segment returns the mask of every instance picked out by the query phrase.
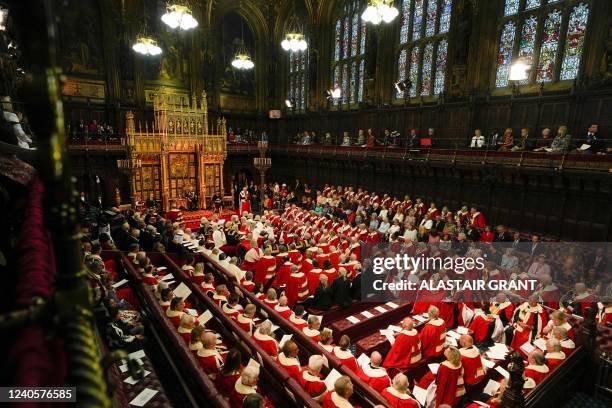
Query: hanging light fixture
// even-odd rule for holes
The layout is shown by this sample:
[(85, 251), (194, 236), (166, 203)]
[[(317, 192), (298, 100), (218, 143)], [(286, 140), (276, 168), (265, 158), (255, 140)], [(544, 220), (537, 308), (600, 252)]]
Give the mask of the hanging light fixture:
[(285, 34), (285, 39), (281, 42), (281, 46), (285, 51), (292, 52), (301, 52), (306, 50), (308, 46), (305, 36), (301, 27), (298, 21), (294, 10), (294, 12), (289, 22), (287, 30)]
[(191, 10), (186, 3), (178, 2), (169, 2), (166, 7), (166, 13), (162, 14), (161, 20), (172, 29), (190, 30), (198, 26), (198, 21), (193, 16)]
[(162, 49), (158, 45), (157, 41), (153, 38), (147, 34), (147, 26), (146, 9), (144, 9), (144, 2), (143, 4), (143, 14), (144, 22), (141, 30), (137, 35), (135, 44), (132, 45), (132, 49), (136, 52), (142, 55), (147, 56), (156, 56), (162, 54)]
[(242, 70), (249, 70), (255, 67), (252, 61), (250, 56), (243, 42), (238, 48), (233, 60), (231, 64), (234, 68)]
[(133, 50), (138, 53), (147, 56), (154, 56), (158, 55), (162, 53), (162, 49), (158, 46), (156, 40), (143, 34), (139, 34), (137, 37), (136, 42), (132, 47)]
[(241, 40), (240, 44), (237, 49), (234, 59), (230, 64), (235, 68), (241, 70), (249, 70), (254, 68), (254, 64), (252, 61), (244, 42), (243, 23), (241, 19)]
[(377, 25), (382, 22), (389, 23), (393, 21), (399, 14), (398, 9), (394, 5), (394, 0), (370, 0), (368, 6), (361, 16), (364, 21)]

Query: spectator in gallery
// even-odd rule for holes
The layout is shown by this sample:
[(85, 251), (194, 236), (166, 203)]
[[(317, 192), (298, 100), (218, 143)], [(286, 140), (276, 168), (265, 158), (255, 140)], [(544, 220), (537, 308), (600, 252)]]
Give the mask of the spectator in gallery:
[(90, 135), (97, 134), (98, 132), (98, 125), (96, 120), (94, 119), (89, 123), (88, 128), (88, 132)]
[(576, 152), (580, 153), (591, 154), (600, 154), (604, 152), (604, 147), (601, 139), (597, 135), (599, 128), (599, 124), (591, 124), (589, 128), (585, 137), (580, 139), (577, 147)]
[(536, 143), (534, 151), (537, 152), (545, 151), (546, 149), (550, 148), (552, 141), (551, 132), (550, 128), (544, 128), (542, 131), (541, 135), (541, 139), (538, 139)]
[(411, 128), (413, 129), (410, 129), (410, 132), (408, 140), (408, 147), (411, 148), (417, 148), (419, 145), (419, 139), (415, 128)]
[(503, 151), (510, 151), (514, 146), (513, 130), (511, 128), (507, 128), (504, 133), (504, 135), (501, 140), (502, 141), (498, 141), (498, 149), (496, 150)]
[(474, 132), (474, 136), (472, 137), (471, 142), (469, 147), (472, 149), (480, 149), (484, 147), (485, 143), (485, 139), (481, 132), (481, 129), (477, 128)]
[(358, 133), (357, 144), (358, 146), (362, 146), (365, 145), (366, 141), (365, 135), (363, 129), (358, 129)]
[(350, 139), (349, 132), (345, 131), (344, 133), (343, 131), (343, 137), (341, 146), (347, 147), (351, 145), (351, 141)]
[(370, 148), (374, 147), (377, 145), (377, 141), (373, 131), (371, 128), (369, 128), (367, 134), (367, 147)]
[(571, 135), (568, 134), (567, 126), (564, 125), (559, 127), (557, 134), (554, 138), (551, 144), (550, 148), (550, 152), (555, 153), (567, 153), (569, 149), (571, 141)]
[(532, 151), (535, 147), (535, 140), (529, 136), (530, 128), (525, 127), (521, 129), (521, 135), (520, 139), (516, 145), (510, 151)]
[(235, 143), (236, 139), (235, 138), (235, 134), (232, 128), (230, 126), (228, 133), (228, 143), (232, 144)]
[(304, 145), (308, 145), (312, 144), (312, 140), (310, 134), (307, 132), (309, 131), (305, 131), (303, 136), (302, 143)]

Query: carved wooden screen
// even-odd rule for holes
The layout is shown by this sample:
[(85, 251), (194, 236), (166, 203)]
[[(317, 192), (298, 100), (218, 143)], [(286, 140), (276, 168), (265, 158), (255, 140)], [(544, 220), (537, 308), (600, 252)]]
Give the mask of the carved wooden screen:
[(150, 193), (154, 193), (155, 199), (157, 200), (161, 200), (160, 170), (159, 164), (148, 165), (144, 165), (135, 171), (135, 185), (134, 187), (136, 196), (143, 200), (148, 199)]
[(216, 193), (224, 195), (221, 189), (222, 166), (217, 163), (206, 163), (204, 167), (205, 169), (206, 198), (209, 199)]
[(179, 153), (181, 154), (170, 154), (168, 159), (169, 163), (168, 170), (169, 178), (170, 198), (183, 198), (188, 187), (193, 187), (195, 192), (197, 189), (197, 182), (196, 178), (197, 170), (197, 164), (195, 154)]

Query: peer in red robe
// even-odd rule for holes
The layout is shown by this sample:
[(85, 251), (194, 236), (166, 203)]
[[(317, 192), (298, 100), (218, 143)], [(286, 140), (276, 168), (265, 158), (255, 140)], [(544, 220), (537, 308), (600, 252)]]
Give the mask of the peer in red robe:
[(536, 385), (540, 384), (548, 375), (550, 371), (549, 367), (544, 363), (544, 357), (542, 353), (536, 352), (528, 355), (528, 360), (529, 364), (525, 367), (524, 374), (525, 377), (533, 379)]
[(279, 303), (272, 308), (279, 314), (279, 315), (285, 319), (289, 319), (291, 316), (293, 312), (292, 311), (287, 305), (288, 300), (286, 296), (281, 296), (279, 299)]
[[(255, 329), (254, 319), (254, 315), (248, 313), (249, 311), (248, 304), (245, 312), (240, 314), (236, 316), (236, 322), (241, 329), (252, 335)], [(253, 310), (255, 307), (253, 304)]]
[(470, 213), (469, 220), (471, 225), (477, 229), (481, 230), (485, 228), (486, 224), (485, 218), (483, 214), (480, 212), (474, 207), (472, 207)]
[(518, 350), (525, 343), (533, 340), (540, 335), (541, 331), (547, 322), (547, 315), (543, 308), (534, 299), (530, 299), (530, 301), (522, 304), (516, 309), (513, 318), (514, 331), (511, 346), (513, 349)]
[[(215, 345), (214, 343), (208, 347), (203, 347), (199, 349), (197, 353), (198, 359), (203, 370), (209, 377), (209, 378), (214, 379), (218, 373), (220, 368), (223, 363), (223, 358), (219, 351), (215, 349)], [(213, 339), (216, 343), (216, 338)]]
[(278, 344), (276, 340), (271, 336), (270, 328), (262, 328), (261, 326), (267, 322), (261, 324), (259, 329), (253, 334), (253, 338), (256, 343), (269, 355), (275, 357), (278, 355)]
[(564, 352), (560, 350), (559, 351), (555, 351), (549, 352), (548, 350), (545, 356), (546, 362), (546, 364), (552, 372), (554, 370), (566, 359), (566, 356)]
[[(447, 335), (445, 334), (446, 328), (443, 320), (437, 317), (437, 308), (430, 307), (429, 312), (430, 319), (424, 326), (419, 335), (420, 337), (422, 358), (427, 358), (440, 356), (442, 354), (444, 343)], [(431, 312), (435, 310), (433, 314)]]
[(464, 380), (466, 385), (472, 385), (481, 381), (484, 377), (485, 373), (479, 350), (472, 344), (473, 340), (469, 335), (464, 335), (460, 340), (462, 347), (459, 351), (461, 355), (461, 361), (464, 371)]
[(255, 266), (255, 273), (253, 281), (256, 283), (263, 283), (264, 285), (268, 283), (270, 279), (274, 276), (276, 268), (276, 262), (275, 258), (268, 254), (259, 258)]
[(382, 357), (379, 352), (374, 351), (370, 358), (370, 362), (358, 367), (356, 373), (359, 378), (378, 392), (381, 392), (392, 384), (385, 368), (381, 367)]
[(392, 407), (397, 408), (419, 408), (420, 406), (418, 402), (410, 396), (407, 390), (403, 391), (399, 391), (393, 387), (387, 387), (381, 394), (388, 402)]
[(473, 338), (476, 343), (483, 343), (490, 339), (495, 323), (495, 319), (490, 316), (483, 313), (477, 313), (470, 324), (469, 329), (473, 331)]
[(289, 277), (286, 287), (285, 291), (285, 295), (287, 296), (289, 306), (292, 307), (297, 303), (303, 302), (307, 299), (309, 294), (308, 289), (308, 283), (306, 275), (298, 270), (298, 267), (294, 265), (292, 268), (292, 272)]
[(336, 345), (332, 350), (332, 354), (338, 358), (341, 362), (354, 372), (356, 372), (358, 368), (358, 365), (356, 360), (349, 348), (350, 344), (350, 339), (347, 338), (349, 337), (345, 335), (341, 337), (337, 347)]
[(275, 277), (273, 282), (273, 286), (278, 287), (285, 286), (288, 282), (292, 267), (294, 264), (289, 261), (285, 261), (279, 267), (277, 264), (277, 269), (278, 271)]
[(313, 268), (308, 272), (307, 276), (308, 284), (308, 288), (309, 294), (314, 295), (316, 289), (319, 284), (319, 278), (322, 272), (322, 269), (318, 268)]
[(343, 376), (338, 378), (334, 384), (334, 389), (328, 392), (324, 397), (322, 403), (322, 408), (352, 408), (353, 404), (349, 400), (350, 396), (352, 395), (353, 389), (351, 381), (348, 376)]
[(505, 328), (512, 320), (515, 308), (514, 304), (510, 302), (505, 294), (502, 293), (497, 295), (496, 300), (489, 305), (489, 310), (490, 314), (499, 316), (500, 320)]
[(405, 318), (402, 322), (402, 330), (395, 336), (395, 341), (385, 359), (383, 365), (386, 369), (393, 368), (402, 371), (411, 367), (418, 363), (421, 359), (421, 347), (420, 338), (417, 331), (414, 328), (414, 321), (410, 318)]
[[(279, 353), (276, 360), (278, 365), (284, 369), (290, 376), (292, 378), (299, 382), (302, 375), (302, 371), (300, 363), (297, 357), (298, 349), (296, 343), (288, 339), (283, 346), (283, 352)], [(289, 352), (289, 356), (285, 354)]]
[(239, 212), (241, 216), (245, 213), (250, 213), (251, 211), (250, 193), (248, 191), (246, 185), (242, 190), (239, 195), (239, 199), (240, 203)]
[(327, 391), (326, 385), (322, 378), (321, 374), (313, 374), (310, 369), (304, 369), (300, 380), (300, 384), (302, 387), (313, 399), (317, 400), (324, 396)]
[(461, 362), (461, 356), (459, 351), (454, 347), (450, 347), (444, 352), (447, 360), (440, 364), (436, 377), (436, 407), (445, 404), (455, 408), (465, 393), (463, 374), (463, 368)]

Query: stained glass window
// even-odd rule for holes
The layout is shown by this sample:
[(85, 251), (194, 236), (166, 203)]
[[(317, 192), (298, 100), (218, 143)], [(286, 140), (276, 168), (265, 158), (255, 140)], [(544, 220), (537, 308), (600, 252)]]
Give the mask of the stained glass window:
[(447, 52), (448, 44), (446, 40), (443, 40), (438, 43), (438, 47), (436, 56), (435, 75), (433, 95), (438, 95), (444, 91), (445, 77), (446, 66), (447, 58)]
[[(401, 50), (398, 61), (398, 82), (404, 81), (406, 79), (407, 63), (407, 51), (405, 48)], [(396, 98), (402, 98), (404, 93), (396, 89)]]
[(420, 37), (422, 25), (423, 15), (424, 0), (414, 0), (413, 15), (412, 40), (415, 41), (419, 39)]
[[(518, 57), (526, 59), (528, 61), (533, 61), (537, 28), (537, 19), (534, 15), (524, 21), (519, 42), (519, 48)], [(521, 85), (522, 84), (528, 83), (528, 79), (521, 81)]]
[(428, 0), (427, 7), (426, 22), (425, 31), (427, 37), (434, 35), (436, 33), (437, 5), (437, 0)]
[[(500, 29), (495, 87), (507, 87), (510, 64), (519, 58), (531, 64), (529, 79), (520, 81), (521, 84), (542, 83), (575, 79), (579, 72), (588, 24), (591, 0), (504, 0), (504, 15), (500, 19)], [(562, 29), (566, 35), (564, 41), (561, 41)]]
[(423, 51), (423, 58), (421, 76), (421, 95), (428, 95), (431, 93), (432, 85), (432, 74), (433, 52), (433, 42), (428, 42)]
[(499, 51), (497, 63), (496, 82), (495, 81), (497, 87), (502, 87), (508, 85), (508, 77), (510, 65), (512, 61), (512, 55), (514, 44), (514, 39), (516, 27), (514, 22), (510, 22), (505, 25), (501, 34)]
[(411, 98), (412, 97), (416, 96), (417, 90), (419, 70), (419, 49), (416, 45), (411, 52), (410, 67), (410, 74), (409, 78), (411, 83), (410, 94)]
[(555, 10), (549, 14), (544, 23), (544, 30), (542, 36), (542, 41), (540, 51), (540, 56), (537, 71), (537, 82), (549, 82), (553, 80), (555, 65), (555, 60), (559, 43), (559, 38), (562, 14), (559, 10)]
[(445, 33), (449, 31), (451, 18), (452, 4), (452, 0), (444, 0), (442, 6), (441, 15), (440, 13), (439, 33)]
[(341, 89), (341, 99), (331, 101), (335, 106), (353, 104), (363, 101), (363, 93), (365, 66), (364, 62), (366, 39), (366, 27), (360, 18), (363, 4), (361, 0), (346, 0), (336, 20), (335, 27), (335, 37), (334, 58), (332, 70), (333, 76), (333, 87)]
[[(429, 96), (437, 96), (444, 91), (448, 44), (447, 36), (450, 29), (453, 0), (402, 0), (401, 5), (401, 13), (397, 67), (398, 71), (396, 78), (398, 82), (409, 80), (409, 93), (411, 97), (418, 95)], [(395, 96), (399, 99), (405, 97), (404, 92), (395, 91)]]
[(589, 14), (589, 8), (587, 4), (582, 3), (575, 7), (570, 16), (568, 26), (565, 48), (560, 77), (561, 80), (570, 80), (576, 78), (578, 73), (581, 57), (583, 50)]
[(403, 44), (407, 42), (409, 37), (410, 11), (410, 6), (411, 0), (403, 0), (401, 7), (400, 22), (400, 44)]
[(517, 13), (519, 9), (519, 5), (520, 1), (518, 0), (505, 0), (505, 2), (504, 15), (507, 16), (512, 15)]
[(288, 57), (289, 61), (289, 79), (288, 84), (287, 99), (291, 100), (293, 104), (293, 110), (296, 112), (304, 112), (307, 108), (307, 83), (308, 51), (302, 52), (290, 52)]

